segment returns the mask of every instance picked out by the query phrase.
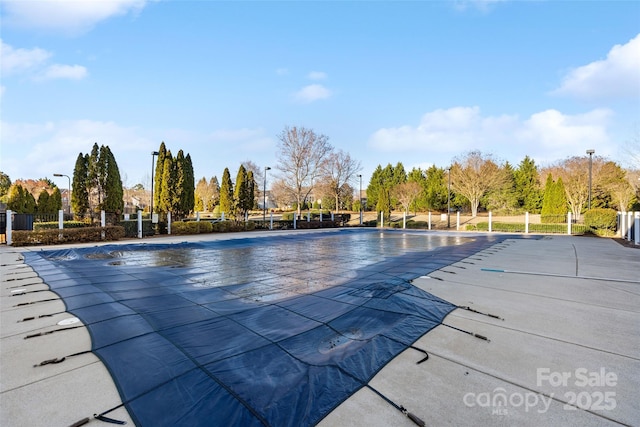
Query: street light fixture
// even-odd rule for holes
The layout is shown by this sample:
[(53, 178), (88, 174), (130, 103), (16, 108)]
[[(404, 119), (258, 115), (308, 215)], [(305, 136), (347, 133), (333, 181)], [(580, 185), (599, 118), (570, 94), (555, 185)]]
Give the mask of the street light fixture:
[(155, 151), (150, 152), (152, 156), (151, 179), (151, 185), (150, 206), (150, 218), (153, 223), (153, 197), (154, 199), (153, 192), (154, 180), (155, 170), (154, 165), (155, 167), (155, 156), (159, 156), (159, 152)]
[(266, 222), (266, 187), (267, 171), (272, 169), (269, 166), (265, 167), (264, 177), (263, 186), (263, 227)]
[(54, 173), (53, 175), (56, 177), (67, 177), (68, 181), (68, 189), (67, 202), (69, 214), (71, 214), (71, 180), (69, 176), (64, 174)]
[(359, 215), (360, 213), (359, 224), (362, 225), (363, 223), (363, 215), (362, 196), (362, 174), (358, 174), (360, 184), (359, 185)]
[(595, 150), (593, 149), (589, 149), (585, 152), (590, 155), (589, 156), (589, 186), (588, 203), (588, 207), (589, 211), (591, 209), (592, 189), (592, 156), (595, 152)]

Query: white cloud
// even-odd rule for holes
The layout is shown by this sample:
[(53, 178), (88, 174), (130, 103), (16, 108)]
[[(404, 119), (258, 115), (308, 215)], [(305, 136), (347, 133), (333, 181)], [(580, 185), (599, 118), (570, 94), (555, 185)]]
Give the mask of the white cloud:
[(306, 103), (310, 103), (319, 100), (328, 98), (332, 95), (331, 91), (322, 85), (318, 84), (313, 84), (306, 86), (299, 91), (294, 94), (294, 98), (297, 102)]
[(114, 153), (121, 172), (129, 170), (138, 170), (141, 159), (146, 160), (151, 149), (157, 147), (160, 143), (141, 135), (138, 129), (131, 127), (124, 127), (115, 123), (90, 120), (69, 121), (38, 123), (0, 123), (3, 142), (2, 170), (9, 174), (12, 179), (50, 176), (54, 173), (72, 173), (78, 153), (89, 153), (95, 141), (100, 145), (108, 145)]
[(46, 68), (42, 74), (35, 79), (40, 80), (65, 79), (79, 80), (84, 78), (87, 74), (87, 70), (85, 67), (78, 65), (63, 65), (55, 64)]
[(612, 113), (609, 109), (598, 109), (582, 114), (568, 115), (552, 109), (537, 113), (524, 120), (515, 115), (483, 116), (478, 107), (456, 107), (448, 109), (440, 109), (425, 114), (417, 126), (406, 126), (379, 129), (369, 138), (369, 146), (377, 151), (398, 153), (409, 152), (426, 156), (437, 156), (443, 162), (467, 151), (476, 149), (493, 154), (500, 158), (520, 160), (527, 154), (540, 162), (552, 161), (569, 156), (581, 154), (585, 147), (598, 147), (599, 153), (606, 156), (614, 152), (607, 130)]
[(76, 33), (88, 31), (98, 23), (111, 17), (125, 15), (129, 13), (139, 13), (148, 2), (144, 0), (83, 0), (79, 1), (57, 0), (26, 1), (22, 0), (8, 0), (3, 2), (4, 15), (2, 24), (30, 28), (35, 28)]
[(0, 40), (0, 60), (1, 66), (0, 68), (4, 76), (9, 76), (16, 74), (39, 81), (58, 79), (72, 79), (77, 80), (85, 78), (88, 74), (87, 70), (84, 66), (76, 65), (54, 64), (48, 65), (49, 60), (53, 55), (49, 52), (43, 49), (38, 48), (28, 49), (20, 48), (16, 49)]
[(327, 74), (325, 72), (317, 71), (313, 71), (309, 73), (307, 77), (312, 80), (323, 80), (327, 78)]
[(599, 100), (617, 98), (626, 98), (637, 99), (640, 95), (640, 33), (624, 45), (615, 45), (608, 53), (606, 59), (598, 60), (571, 70), (564, 78), (561, 86), (551, 93), (560, 95), (564, 95), (586, 100)]
[(0, 40), (0, 68), (4, 76), (19, 72), (23, 72), (39, 68), (53, 55), (51, 53), (39, 48), (27, 49), (20, 48), (16, 49)]

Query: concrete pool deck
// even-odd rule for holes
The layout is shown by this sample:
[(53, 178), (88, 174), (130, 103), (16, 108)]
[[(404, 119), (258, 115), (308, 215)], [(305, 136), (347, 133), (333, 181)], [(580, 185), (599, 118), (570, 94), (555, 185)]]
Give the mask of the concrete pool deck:
[[(374, 390), (430, 425), (638, 425), (640, 421), (640, 299), (640, 249), (626, 248), (611, 240), (586, 237), (548, 236), (538, 239), (508, 239), (463, 260), (413, 281), (414, 285), (455, 304), (498, 316), (504, 320), (460, 309), (450, 313), (445, 322), (413, 344), (431, 354), (427, 362), (416, 364), (424, 355), (410, 347), (384, 367), (371, 382), (322, 420), (320, 426), (409, 426), (416, 425)], [(1, 278), (0, 403), (0, 425), (65, 426), (90, 417), (90, 425), (101, 425), (92, 415), (119, 405), (120, 399), (107, 370), (91, 352), (70, 357), (64, 363), (33, 367), (43, 361), (91, 349), (91, 341), (85, 327), (58, 333), (45, 334), (58, 328), (58, 322), (69, 317), (60, 301), (22, 260), (21, 251), (42, 249), (1, 247), (0, 252)], [(245, 235), (182, 236), (145, 239), (144, 243), (164, 243), (245, 237)], [(131, 422), (125, 409), (119, 408), (107, 416)], [(43, 291), (19, 296), (17, 290), (26, 288)], [(459, 330), (472, 332), (487, 337), (490, 341), (479, 339)], [(60, 313), (53, 316), (22, 321), (46, 313)], [(269, 232), (255, 232), (250, 235), (268, 238)], [(40, 333), (46, 333), (32, 340), (24, 337)], [(52, 300), (36, 304), (23, 304), (46, 299)]]

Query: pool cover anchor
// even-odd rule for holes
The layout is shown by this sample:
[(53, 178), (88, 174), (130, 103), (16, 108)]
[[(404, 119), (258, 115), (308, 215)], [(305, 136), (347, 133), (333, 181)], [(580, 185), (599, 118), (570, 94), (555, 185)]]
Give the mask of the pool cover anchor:
[(472, 332), (458, 328), (448, 324), (442, 323), (442, 325), (456, 330), (467, 334), (485, 341), (490, 342), (490, 340), (488, 337)]
[(69, 355), (58, 358), (49, 359), (41, 362), (38, 364), (33, 365), (34, 368), (51, 364), (56, 364), (64, 362), (66, 359), (72, 357), (85, 354), (92, 353), (92, 351), (90, 350), (86, 350)]
[(368, 384), (365, 386), (371, 390), (379, 396), (406, 416), (417, 425), (421, 427), (425, 427), (426, 426), (425, 422), (414, 414), (410, 412), (403, 406), (397, 404), (384, 395), (376, 389)]
[(493, 314), (482, 312), (474, 309), (468, 306), (458, 306), (459, 309), (461, 309), (473, 312), (479, 314), (494, 318), (500, 320), (504, 321), (505, 319)]

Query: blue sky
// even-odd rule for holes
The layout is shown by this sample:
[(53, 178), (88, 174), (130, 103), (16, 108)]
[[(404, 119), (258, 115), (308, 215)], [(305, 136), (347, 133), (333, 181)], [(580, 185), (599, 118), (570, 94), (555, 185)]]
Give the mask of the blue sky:
[(277, 136), (285, 126), (305, 126), (330, 137), (330, 143), (361, 161), (364, 187), (376, 165), (402, 162), (406, 168), (449, 165), (453, 158), (475, 148), (516, 165), (528, 154), (542, 166), (595, 148), (597, 154), (624, 163), (623, 146), (637, 135), (640, 118), (640, 1), (334, 1), (330, 2), (212, 1), (4, 1), (2, 5), (0, 169), (13, 179), (49, 177), (65, 188), (67, 178), (53, 178), (54, 173), (72, 174), (78, 152), (89, 152), (93, 143), (109, 145), (118, 162), (125, 185), (148, 184), (151, 171), (151, 154), (163, 140), (175, 154), (180, 148), (192, 155), (196, 177), (221, 176), (226, 166), (234, 177), (241, 162), (247, 160), (276, 169)]

